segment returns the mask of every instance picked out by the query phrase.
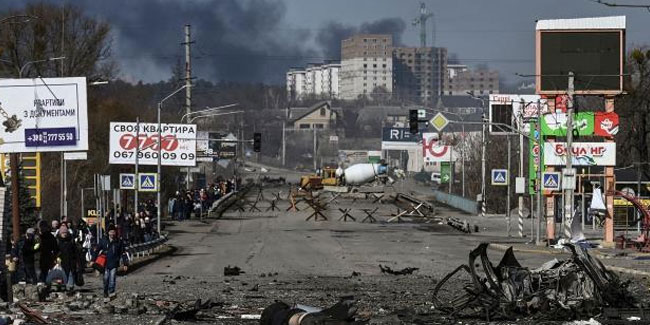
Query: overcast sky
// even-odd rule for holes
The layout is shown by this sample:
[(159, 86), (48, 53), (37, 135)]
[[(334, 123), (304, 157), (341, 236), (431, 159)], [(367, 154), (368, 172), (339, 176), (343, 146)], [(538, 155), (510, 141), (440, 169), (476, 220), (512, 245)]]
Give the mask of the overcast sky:
[[(417, 46), (419, 42), (419, 28), (411, 25), (411, 21), (419, 14), (419, 0), (112, 0), (108, 1), (88, 0), (47, 0), (51, 2), (82, 5), (92, 15), (109, 22), (113, 26), (114, 54), (121, 67), (122, 78), (132, 81), (141, 80), (151, 82), (170, 78), (172, 66), (182, 57), (183, 24), (191, 23), (194, 42), (194, 76), (210, 80), (279, 83), (284, 82), (284, 73), (288, 67), (330, 59), (339, 59), (340, 39), (358, 31), (392, 33), (398, 42), (408, 46)], [(511, 81), (519, 81), (514, 73), (529, 74), (534, 73), (534, 23), (538, 19), (568, 18), (619, 15), (627, 16), (627, 46), (650, 44), (650, 12), (644, 9), (611, 8), (586, 0), (424, 0), (435, 16), (435, 45), (445, 47), (469, 65), (485, 64), (500, 71), (501, 75)], [(31, 0), (19, 1), (1, 1), (0, 7), (19, 6)], [(610, 0), (622, 3), (650, 3), (650, 0)], [(428, 33), (428, 43), (432, 41), (432, 32)], [(428, 32), (434, 28), (429, 23)]]

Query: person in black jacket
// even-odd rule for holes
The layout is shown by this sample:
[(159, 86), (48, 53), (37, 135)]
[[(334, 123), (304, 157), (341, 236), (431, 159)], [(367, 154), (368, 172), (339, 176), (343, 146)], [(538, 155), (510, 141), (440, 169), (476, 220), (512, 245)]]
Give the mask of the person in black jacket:
[[(117, 270), (120, 264), (120, 260), (126, 256), (126, 252), (122, 242), (117, 238), (115, 226), (111, 224), (108, 228), (108, 238), (104, 238), (100, 243), (98, 248), (100, 252), (106, 255), (106, 264), (105, 264), (103, 281), (104, 287), (104, 297), (115, 297), (116, 280)], [(126, 262), (124, 267), (126, 270)]]
[(36, 284), (37, 279), (35, 267), (35, 254), (38, 249), (36, 246), (35, 233), (35, 228), (28, 228), (25, 235), (23, 242), (22, 248), (21, 255), (23, 266), (25, 270), (25, 281), (29, 284)]
[(39, 248), (40, 252), (39, 261), (39, 267), (40, 271), (39, 278), (39, 282), (45, 283), (46, 281), (49, 270), (54, 266), (55, 262), (55, 258), (58, 252), (58, 248), (56, 240), (54, 236), (52, 235), (50, 226), (48, 224), (44, 219), (39, 222), (39, 227), (40, 241)]
[(59, 233), (57, 237), (56, 236), (59, 252), (58, 256), (60, 260), (60, 264), (65, 273), (66, 279), (65, 281), (67, 290), (71, 292), (74, 288), (78, 254), (75, 242), (74, 242), (72, 237), (69, 233), (67, 226), (63, 225), (59, 228)]

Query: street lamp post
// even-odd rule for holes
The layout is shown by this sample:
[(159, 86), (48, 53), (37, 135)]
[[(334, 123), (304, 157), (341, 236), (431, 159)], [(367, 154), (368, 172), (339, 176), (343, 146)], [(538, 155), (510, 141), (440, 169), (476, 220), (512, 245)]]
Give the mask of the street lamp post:
[(486, 186), (485, 182), (486, 174), (486, 128), (486, 108), (485, 101), (483, 98), (476, 96), (471, 92), (467, 92), (468, 95), (473, 98), (481, 101), (482, 109), (482, 148), (481, 159), (482, 163), (481, 174), (481, 216), (485, 218), (486, 212)]
[(162, 140), (161, 117), (161, 112), (163, 103), (168, 99), (187, 87), (189, 85), (184, 85), (179, 88), (164, 98), (158, 103), (157, 110), (157, 120), (158, 142), (157, 173), (158, 177), (157, 192), (157, 231), (160, 236), (161, 230), (161, 220), (162, 216), (161, 211), (161, 168)]

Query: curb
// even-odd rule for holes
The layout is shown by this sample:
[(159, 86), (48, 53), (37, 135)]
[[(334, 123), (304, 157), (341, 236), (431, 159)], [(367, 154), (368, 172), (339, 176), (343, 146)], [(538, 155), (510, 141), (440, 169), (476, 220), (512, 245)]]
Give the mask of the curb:
[[(487, 247), (495, 250), (504, 251), (511, 247), (512, 247), (515, 252), (529, 253), (534, 254), (540, 254), (555, 255), (562, 254), (565, 252), (559, 251), (557, 252), (544, 250), (526, 249), (522, 249), (512, 246), (500, 244), (491, 244)], [(639, 276), (643, 276), (650, 277), (650, 272), (621, 267), (605, 265), (606, 269), (613, 272), (617, 272), (622, 273)], [(602, 254), (596, 251), (591, 255), (595, 255), (602, 259)]]

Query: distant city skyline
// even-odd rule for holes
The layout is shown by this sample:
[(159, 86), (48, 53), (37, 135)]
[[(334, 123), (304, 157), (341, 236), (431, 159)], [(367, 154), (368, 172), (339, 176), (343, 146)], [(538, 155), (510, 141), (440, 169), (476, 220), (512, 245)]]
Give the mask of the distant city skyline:
[[(359, 31), (392, 33), (399, 45), (419, 46), (419, 27), (411, 24), (419, 11), (420, 1), (416, 0), (177, 0), (102, 1), (82, 0), (47, 0), (54, 4), (73, 4), (82, 6), (90, 15), (106, 21), (113, 26), (113, 54), (120, 67), (122, 78), (129, 81), (155, 82), (170, 79), (173, 65), (183, 60), (182, 41), (184, 24), (192, 24), (194, 76), (213, 81), (260, 82), (283, 85), (287, 68), (340, 57), (337, 53), (341, 39)], [(456, 54), (461, 62), (470, 66), (485, 65), (500, 71), (500, 76), (510, 82), (519, 83), (523, 80), (514, 74), (532, 74), (534, 70), (534, 29), (536, 19), (546, 19), (622, 15), (627, 16), (627, 45), (650, 45), (650, 13), (644, 9), (611, 8), (588, 0), (542, 0), (538, 1), (500, 0), (483, 1), (475, 0), (440, 1), (424, 0), (428, 8), (433, 13), (436, 29), (435, 46), (447, 47), (450, 55)], [(6, 2), (0, 4), (0, 9), (15, 8), (34, 1)], [(432, 27), (429, 23), (427, 40), (430, 47)]]

